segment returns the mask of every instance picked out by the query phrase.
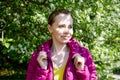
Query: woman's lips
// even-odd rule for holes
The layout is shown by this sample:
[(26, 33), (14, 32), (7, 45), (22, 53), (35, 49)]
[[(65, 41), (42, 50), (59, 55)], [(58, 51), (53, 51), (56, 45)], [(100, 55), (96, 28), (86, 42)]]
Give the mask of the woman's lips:
[(68, 40), (70, 37), (71, 36), (62, 36), (63, 39)]

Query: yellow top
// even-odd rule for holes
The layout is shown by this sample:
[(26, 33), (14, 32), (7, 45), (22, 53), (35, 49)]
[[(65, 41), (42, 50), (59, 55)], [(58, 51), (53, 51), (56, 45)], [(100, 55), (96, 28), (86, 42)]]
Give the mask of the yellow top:
[(55, 68), (54, 69), (54, 80), (63, 80), (63, 77), (66, 64), (64, 65), (60, 68), (59, 69)]

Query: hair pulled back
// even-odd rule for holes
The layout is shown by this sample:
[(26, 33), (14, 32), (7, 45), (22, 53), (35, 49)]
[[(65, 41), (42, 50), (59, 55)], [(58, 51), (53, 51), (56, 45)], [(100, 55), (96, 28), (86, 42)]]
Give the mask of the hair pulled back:
[(72, 15), (68, 10), (64, 9), (58, 9), (60, 10), (56, 10), (51, 13), (48, 19), (48, 24), (51, 25), (55, 22), (55, 17), (60, 14), (67, 14), (71, 15), (72, 19), (74, 17)]

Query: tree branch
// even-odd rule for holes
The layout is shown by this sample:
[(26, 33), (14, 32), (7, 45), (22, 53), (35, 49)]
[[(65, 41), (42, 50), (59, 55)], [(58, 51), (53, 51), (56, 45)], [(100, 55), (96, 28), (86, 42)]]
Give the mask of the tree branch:
[(0, 32), (2, 32), (4, 29), (6, 25), (2, 25), (0, 28)]

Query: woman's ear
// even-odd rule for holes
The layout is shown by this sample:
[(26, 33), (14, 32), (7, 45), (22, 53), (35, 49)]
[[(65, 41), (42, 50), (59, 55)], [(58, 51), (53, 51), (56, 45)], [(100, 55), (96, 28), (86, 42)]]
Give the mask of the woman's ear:
[(52, 26), (48, 24), (48, 29), (51, 34), (52, 34)]

